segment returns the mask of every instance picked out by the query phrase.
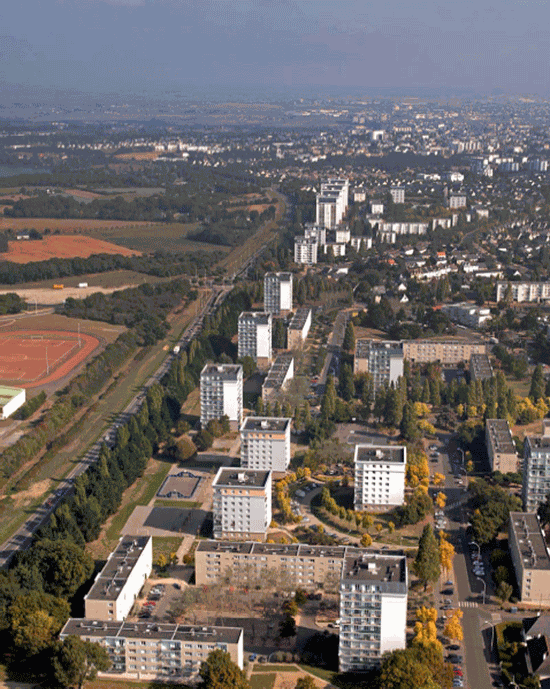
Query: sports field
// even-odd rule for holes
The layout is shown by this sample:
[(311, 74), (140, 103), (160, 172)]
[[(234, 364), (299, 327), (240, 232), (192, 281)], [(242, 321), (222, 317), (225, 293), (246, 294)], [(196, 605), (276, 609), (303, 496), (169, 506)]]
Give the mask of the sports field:
[(29, 388), (54, 381), (66, 375), (98, 347), (100, 341), (91, 335), (59, 331), (28, 330), (0, 333), (0, 382), (16, 385), (20, 387)]

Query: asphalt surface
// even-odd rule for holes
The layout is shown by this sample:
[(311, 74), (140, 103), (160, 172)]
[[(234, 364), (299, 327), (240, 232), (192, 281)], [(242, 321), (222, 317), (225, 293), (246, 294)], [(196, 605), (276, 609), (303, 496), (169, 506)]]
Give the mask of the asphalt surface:
[[(104, 442), (111, 446), (114, 442), (117, 428), (125, 423), (139, 410), (148, 389), (155, 383), (159, 382), (168, 371), (173, 361), (178, 355), (172, 349), (155, 373), (146, 382), (130, 402), (89, 450), (81, 457), (64, 479), (59, 482), (58, 488), (45, 499), (25, 521), (10, 538), (0, 545), (0, 567), (6, 567), (16, 552), (26, 549), (31, 545), (35, 532), (49, 517), (51, 513), (57, 509), (66, 494), (72, 491), (75, 478), (85, 472), (88, 467), (96, 462), (99, 456), (101, 446)], [(213, 286), (211, 296), (203, 308), (189, 325), (180, 339), (177, 343), (182, 351), (199, 333), (202, 328), (204, 317), (220, 304), (233, 286)]]

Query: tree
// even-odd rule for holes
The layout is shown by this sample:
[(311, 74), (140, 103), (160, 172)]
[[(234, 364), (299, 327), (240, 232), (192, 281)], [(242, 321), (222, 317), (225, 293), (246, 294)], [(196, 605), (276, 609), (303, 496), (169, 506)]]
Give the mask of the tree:
[(431, 524), (427, 524), (424, 528), (419, 541), (419, 545), (416, 557), (413, 564), (413, 571), (423, 584), (426, 590), (429, 583), (436, 581), (440, 574), (439, 549)]
[(530, 388), (529, 397), (534, 403), (538, 403), (539, 399), (543, 398), (545, 394), (546, 382), (544, 378), (543, 369), (542, 365), (538, 364), (535, 368), (532, 375)]
[(16, 598), (8, 610), (9, 625), (13, 641), (18, 648), (24, 651), (27, 656), (35, 654), (50, 646), (70, 614), (70, 607), (66, 601), (48, 594), (36, 591), (32, 591), (21, 595)]
[(433, 481), (434, 485), (438, 486), (444, 484), (445, 482), (445, 475), (442, 474), (438, 472), (435, 472), (433, 476)]
[(52, 661), (52, 668), (54, 677), (57, 683), (64, 687), (75, 687), (82, 689), (85, 681), (91, 681), (96, 678), (98, 671), (106, 671), (112, 666), (107, 650), (99, 644), (83, 640), (75, 635), (71, 635), (55, 645)]
[(296, 683), (294, 689), (317, 689), (317, 686), (314, 681), (312, 677), (307, 675), (299, 678)]
[(435, 502), (436, 506), (440, 509), (442, 509), (445, 507), (447, 498), (446, 494), (440, 491), (441, 492), (438, 492), (435, 498)]
[(350, 319), (346, 326), (343, 341), (342, 347), (344, 351), (353, 351), (355, 348), (355, 332), (353, 323)]
[(498, 586), (496, 591), (496, 595), (503, 603), (509, 600), (513, 592), (513, 586), (509, 583), (505, 581), (501, 581)]
[(445, 534), (441, 531), (440, 534), (439, 553), (440, 559), (440, 564), (444, 571), (449, 571), (452, 569), (452, 565), (455, 553), (454, 547), (446, 538)]
[(412, 442), (419, 437), (419, 430), (413, 403), (409, 401), (404, 405), (400, 428), (401, 434), (405, 440)]
[(361, 546), (365, 548), (371, 546), (373, 541), (372, 542), (372, 537), (367, 533), (361, 537), (361, 541), (360, 542)]
[(432, 669), (420, 659), (413, 648), (408, 649), (398, 650), (383, 656), (380, 672), (379, 685), (385, 689), (408, 689), (425, 687), (427, 683), (432, 677)]
[(297, 633), (296, 624), (294, 617), (287, 613), (279, 623), (279, 638), (284, 639), (295, 637)]
[(245, 673), (233, 662), (229, 653), (217, 648), (209, 654), (207, 658), (201, 665), (199, 673), (202, 679), (202, 681), (200, 685), (201, 689), (250, 689), (250, 685), (246, 678)]
[(463, 633), (462, 626), (460, 620), (462, 617), (462, 610), (456, 610), (449, 616), (443, 631), (444, 635), (453, 640), (459, 641), (463, 641)]

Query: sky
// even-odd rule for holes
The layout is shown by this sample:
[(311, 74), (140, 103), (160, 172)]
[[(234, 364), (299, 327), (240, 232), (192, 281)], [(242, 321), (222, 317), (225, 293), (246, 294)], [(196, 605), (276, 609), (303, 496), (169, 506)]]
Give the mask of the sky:
[(416, 3), (406, 0), (142, 0), (19, 0), (3, 3), (0, 12), (0, 84), (3, 89), (32, 88), (39, 93), (48, 89), (77, 90), (88, 93), (151, 94), (173, 91), (195, 93), (204, 87), (218, 87), (226, 94), (249, 88), (266, 94), (312, 88), (370, 89), (470, 89), (480, 93), (501, 89), (506, 93), (547, 95), (550, 90), (550, 3), (546, 0), (426, 0)]

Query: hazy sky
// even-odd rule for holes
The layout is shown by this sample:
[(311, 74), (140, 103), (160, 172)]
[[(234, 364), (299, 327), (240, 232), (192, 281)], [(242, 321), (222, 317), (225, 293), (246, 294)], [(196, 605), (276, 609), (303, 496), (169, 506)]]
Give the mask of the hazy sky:
[(266, 90), (292, 86), (397, 87), (461, 87), (485, 91), (497, 88), (517, 93), (548, 93), (550, 89), (550, 3), (546, 0), (425, 0), (419, 3), (408, 0), (131, 0), (14, 0), (4, 3), (0, 15), (1, 56), (0, 82), (36, 87), (74, 88), (90, 92), (152, 92), (164, 89), (185, 89), (185, 85), (263, 86)]

